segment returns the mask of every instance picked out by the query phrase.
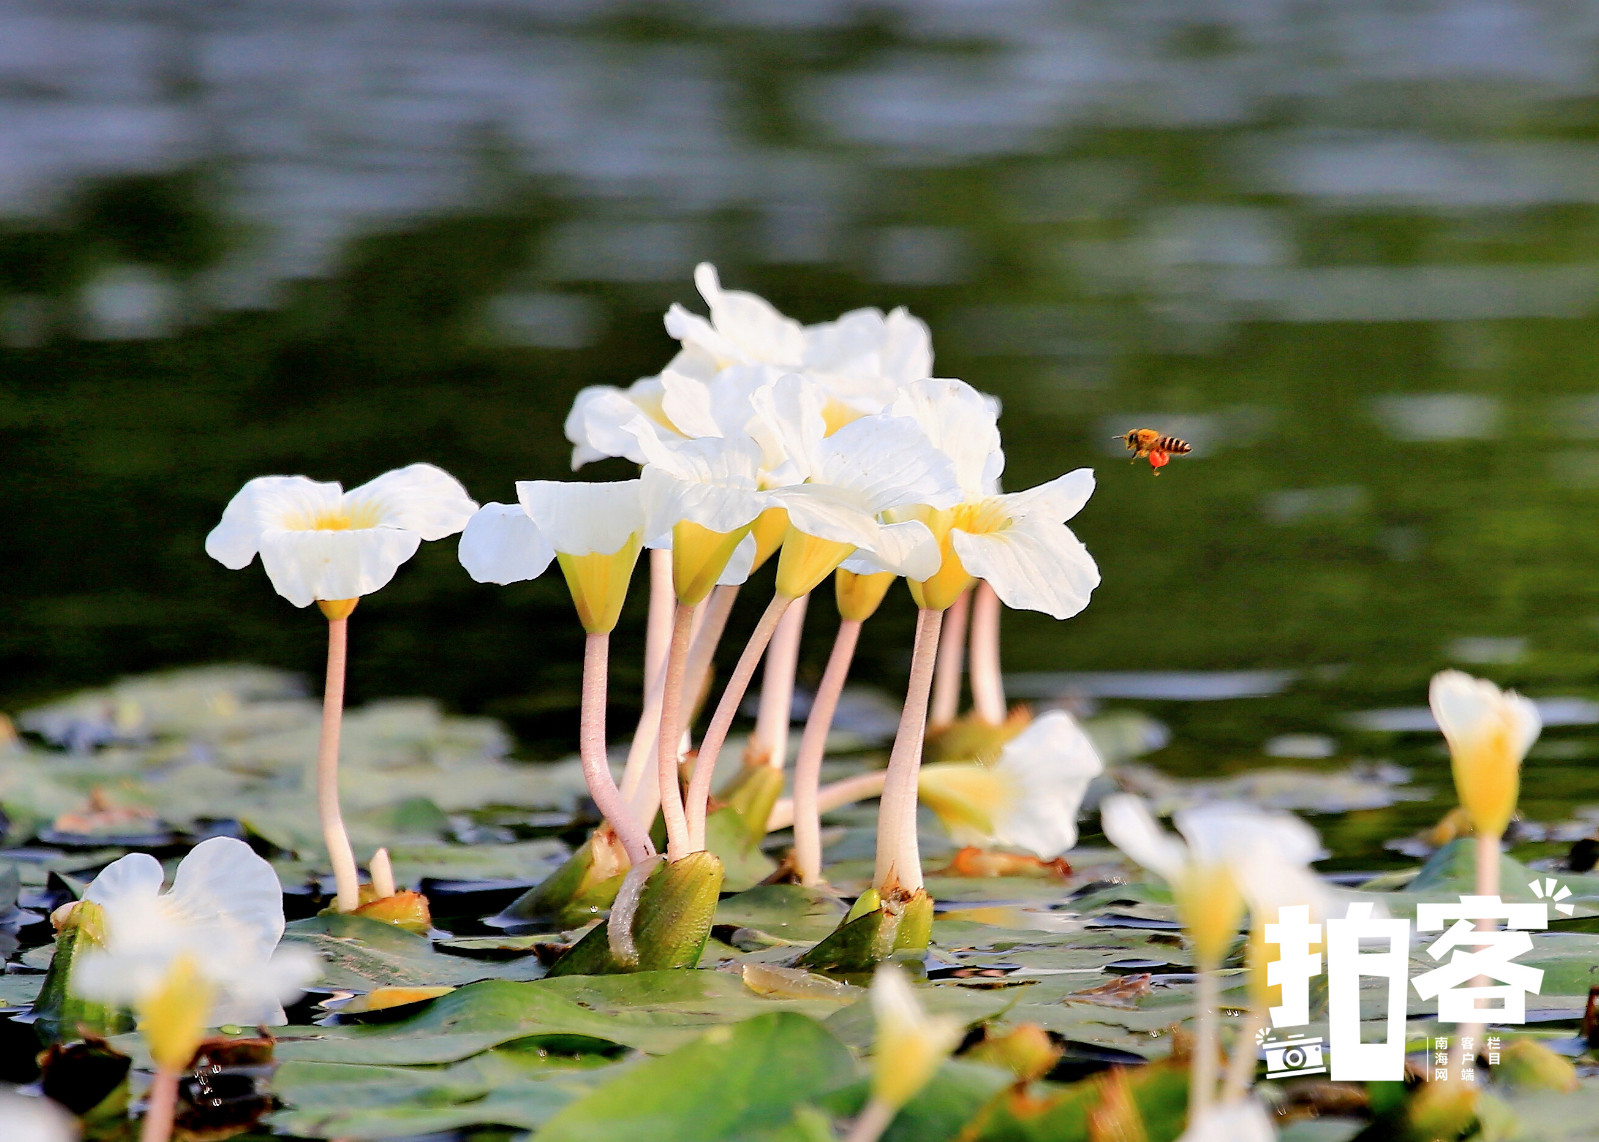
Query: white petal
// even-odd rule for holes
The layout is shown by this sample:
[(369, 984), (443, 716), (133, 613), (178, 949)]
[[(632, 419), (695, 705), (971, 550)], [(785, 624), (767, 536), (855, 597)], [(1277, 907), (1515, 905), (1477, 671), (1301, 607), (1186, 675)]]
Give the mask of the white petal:
[(702, 262), (695, 270), (695, 283), (710, 308), (712, 322), (717, 332), (740, 349), (746, 360), (784, 365), (799, 365), (805, 350), (804, 334), (798, 323), (782, 314), (762, 298), (752, 293), (722, 290), (714, 266)]
[(915, 504), (947, 508), (964, 500), (951, 460), (932, 445), (919, 425), (909, 417), (875, 415), (854, 420), (821, 442), (812, 481), (844, 487), (861, 497), (874, 513)]
[(1505, 714), (1511, 726), (1511, 736), (1518, 748), (1519, 755), (1524, 757), (1541, 732), (1542, 725), (1541, 716), (1532, 702), (1512, 691), (1505, 694), (1506, 707)]
[(1292, 814), (1264, 811), (1248, 805), (1214, 801), (1179, 810), (1174, 816), (1174, 824), (1186, 840), (1195, 859), (1207, 863), (1223, 863), (1246, 859), (1263, 850), (1275, 854), (1275, 859), (1286, 865), (1305, 866), (1322, 854), (1319, 837), (1313, 828)]
[(347, 507), (371, 506), (381, 511), (379, 526), (400, 528), (416, 532), (425, 540), (436, 540), (460, 532), (478, 506), (455, 478), (436, 466), (425, 463), (416, 463), (386, 473), (345, 494), (344, 501)]
[(13, 1088), (0, 1087), (0, 1122), (5, 1125), (7, 1142), (76, 1142), (80, 1135), (77, 1121), (72, 1114), (47, 1097), (23, 1095)]
[(645, 446), (649, 461), (642, 476), (642, 495), (647, 520), (646, 535), (658, 537), (681, 520), (688, 520), (715, 532), (728, 533), (748, 524), (772, 503), (769, 495), (759, 489), (760, 448), (747, 437), (721, 437)]
[(769, 493), (773, 501), (788, 509), (789, 523), (796, 531), (825, 540), (869, 548), (875, 548), (881, 529), (869, 504), (850, 490), (822, 483), (804, 483), (774, 489)]
[(1102, 828), (1108, 839), (1135, 862), (1155, 872), (1169, 882), (1179, 879), (1188, 860), (1187, 848), (1178, 840), (1162, 830), (1142, 799), (1133, 794), (1114, 794), (1104, 799), (1100, 808)]
[(1058, 619), (1067, 619), (1084, 609), (1101, 576), (1086, 549), (1064, 525), (1037, 516), (1020, 518), (1001, 531), (976, 535), (958, 530), (951, 531), (951, 544), (969, 573), (988, 582), (1008, 608), (1038, 610)]
[(169, 901), (180, 916), (196, 926), (220, 927), (243, 937), (261, 958), (271, 954), (284, 931), (283, 894), (281, 884), (270, 863), (255, 853), (247, 844), (234, 838), (214, 837), (196, 846), (178, 865)]
[(898, 307), (889, 313), (885, 321), (886, 340), (880, 356), (883, 373), (888, 378), (902, 384), (933, 376), (933, 352), (930, 332), (926, 323), (912, 315), (903, 307)]
[(854, 371), (868, 368), (878, 373), (879, 357), (889, 337), (884, 316), (877, 308), (865, 308), (847, 312), (835, 320), (804, 327), (805, 351), (803, 361), (808, 370), (831, 373)]
[(762, 467), (770, 474), (786, 468), (778, 482), (797, 483), (811, 477), (820, 467), (820, 449), (827, 429), (823, 413), (827, 394), (812, 380), (797, 374), (785, 374), (755, 389), (749, 398), (753, 414), (752, 434), (763, 449)]
[(682, 434), (689, 437), (722, 436), (723, 432), (717, 418), (710, 384), (667, 368), (659, 377), (663, 388), (662, 412)]
[(1459, 748), (1491, 731), (1499, 720), (1501, 693), (1492, 683), (1474, 678), (1459, 671), (1447, 670), (1433, 676), (1429, 690), (1429, 699), (1433, 714), (1445, 736), (1451, 744)]
[(717, 585), (732, 586), (741, 585), (746, 582), (752, 570), (757, 549), (757, 544), (753, 535), (747, 534), (735, 548), (733, 553), (717, 581)]
[(317, 600), (351, 599), (373, 593), (391, 580), (398, 567), (415, 553), (422, 539), (418, 533), (394, 528), (373, 528), (341, 531), (273, 531), (262, 536), (261, 560), (275, 589), (296, 606), (304, 607)]
[[(870, 550), (862, 548), (857, 556), (845, 562), (848, 569), (858, 574), (889, 571), (912, 580), (925, 580), (937, 572), (942, 562), (941, 551), (935, 538), (923, 523), (912, 520), (879, 526)], [(858, 566), (847, 566), (853, 562)]]
[(965, 498), (975, 498), (997, 494), (1004, 461), (998, 426), (999, 402), (962, 381), (950, 379), (923, 379), (901, 389), (891, 408), (894, 415), (911, 418), (919, 424), (932, 444), (951, 459), (956, 477)]
[(1269, 1115), (1257, 1100), (1248, 1097), (1215, 1106), (1206, 1112), (1179, 1137), (1178, 1142), (1273, 1142), (1277, 1135)]
[(1010, 812), (995, 822), (995, 837), (1002, 842), (1028, 849), (1043, 860), (1051, 860), (1071, 848), (1077, 841), (1076, 818), (1091, 780), (1104, 770), (1102, 762), (1092, 744), (1075, 720), (1063, 711), (1049, 711), (1033, 721), (1021, 734), (1006, 744), (994, 769), (1013, 778), (1022, 794)]
[(640, 480), (614, 482), (524, 481), (515, 484), (520, 504), (554, 550), (567, 555), (611, 554), (620, 550), (634, 533), (643, 532), (645, 523)]
[(637, 382), (625, 391), (611, 386), (591, 386), (580, 391), (566, 420), (566, 435), (574, 444), (574, 468), (593, 459), (619, 455), (636, 463), (644, 463), (637, 436), (641, 433), (676, 435), (656, 418), (664, 396), (664, 389), (657, 379), (647, 378)]
[(164, 873), (160, 862), (147, 853), (130, 853), (109, 864), (98, 874), (85, 891), (83, 899), (102, 905), (115, 905), (132, 901), (135, 907), (141, 907), (154, 900), (159, 894), (164, 882)]
[(213, 1025), (229, 1024), (277, 1026), (287, 1022), (282, 1004), (296, 998), (323, 973), (321, 961), (310, 949), (297, 946), (278, 950), (268, 958), (236, 965), (239, 969), (221, 981), (222, 993), (213, 1007), (209, 1022)]
[(1095, 487), (1095, 477), (1092, 469), (1083, 468), (1075, 470), (1028, 490), (1003, 497), (1007, 513), (1014, 517), (1034, 515), (1057, 522), (1063, 522), (1075, 516), (1091, 496)]
[(713, 368), (720, 368), (735, 364), (751, 363), (752, 359), (746, 351), (716, 329), (711, 322), (673, 302), (665, 315), (664, 322), (667, 333), (681, 342), (686, 350), (692, 350), (709, 358)]
[(342, 489), (337, 482), (316, 482), (302, 476), (268, 476), (251, 479), (229, 502), (218, 525), (207, 536), (205, 547), (206, 553), (230, 569), (240, 569), (248, 565), (259, 550), (262, 533), (275, 528), (305, 526), (319, 514), (335, 512), (341, 503)]
[(547, 569), (556, 553), (521, 504), (489, 503), (480, 508), (462, 532), (458, 552), (460, 562), (475, 581), (489, 583), (506, 584), (536, 578)]

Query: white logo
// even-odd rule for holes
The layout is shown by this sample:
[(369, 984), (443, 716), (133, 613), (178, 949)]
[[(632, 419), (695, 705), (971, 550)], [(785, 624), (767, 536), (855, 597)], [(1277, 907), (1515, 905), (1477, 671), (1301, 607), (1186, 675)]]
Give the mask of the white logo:
[[(1265, 925), (1264, 942), (1278, 946), (1279, 956), (1267, 964), (1267, 984), (1281, 988), (1282, 1003), (1269, 1009), (1273, 1028), (1257, 1038), (1265, 1054), (1269, 1079), (1327, 1072), (1333, 1081), (1395, 1081), (1403, 1079), (1411, 921), (1374, 916), (1371, 902), (1351, 903), (1343, 919), (1331, 918), (1323, 925), (1310, 922), (1308, 906), (1280, 907), (1277, 923)], [(1415, 931), (1443, 933), (1425, 949), (1441, 965), (1412, 981), (1419, 998), (1438, 1000), (1438, 1022), (1459, 1024), (1524, 1023), (1526, 995), (1540, 992), (1544, 972), (1514, 961), (1533, 947), (1529, 931), (1548, 928), (1549, 900), (1561, 914), (1573, 915), (1575, 906), (1561, 902), (1572, 893), (1548, 877), (1528, 885), (1540, 903), (1506, 903), (1496, 896), (1460, 896), (1458, 903), (1419, 905)], [(1361, 979), (1370, 977), (1387, 980), (1385, 1032), (1382, 1041), (1362, 1042), (1360, 1001)], [(1323, 953), (1315, 947), (1325, 947), (1329, 1015), (1326, 1059), (1321, 1039), (1295, 1031), (1281, 1038), (1276, 1033), (1309, 1026), (1310, 981), (1323, 973)], [(1463, 1075), (1474, 1054), (1461, 1062)]]

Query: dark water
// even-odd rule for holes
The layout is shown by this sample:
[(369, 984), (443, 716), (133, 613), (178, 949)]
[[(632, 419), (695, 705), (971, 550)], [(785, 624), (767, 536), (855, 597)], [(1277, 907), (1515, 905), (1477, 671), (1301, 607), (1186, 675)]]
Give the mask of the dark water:
[[(201, 539), (244, 479), (273, 471), (358, 482), (413, 459), (443, 464), (481, 500), (511, 498), (511, 481), (565, 472), (561, 419), (578, 387), (656, 373), (673, 350), (659, 319), (671, 300), (698, 307), (689, 276), (700, 258), (807, 322), (859, 305), (908, 305), (933, 327), (938, 371), (1001, 395), (1012, 489), (1091, 463), (1101, 484), (1076, 526), (1105, 575), (1088, 612), (1065, 625), (1027, 614), (1006, 620), (1006, 667), (1018, 671), (1286, 669), (1293, 678), (1277, 696), (1214, 702), (1141, 701), (1178, 731), (1160, 764), (1199, 773), (1260, 765), (1262, 743), (1279, 733), (1331, 733), (1338, 756), (1390, 756), (1395, 739), (1341, 722), (1349, 710), (1420, 703), (1429, 673), (1454, 662), (1546, 697), (1599, 694), (1599, 399), (1595, 307), (1599, 292), (1599, 10), (1582, 3), (776, 3), (83, 3), (0, 1), (0, 568), (0, 707), (162, 665), (236, 658), (317, 671), (322, 623), (277, 599), (258, 569), (232, 574), (203, 556)], [(472, 584), (447, 543), (432, 545), (356, 612), (353, 697), (420, 693), (507, 718), (530, 742), (571, 744), (580, 639), (558, 578), (504, 589)], [(1551, 731), (1563, 757), (1528, 775), (1528, 812), (1599, 799), (1581, 726)], [(898, 596), (863, 649), (863, 675), (896, 686), (909, 641), (910, 605)], [(1147, 424), (1196, 444), (1158, 480), (1118, 458), (1112, 434)], [(821, 606), (808, 634), (805, 669), (819, 671), (832, 623)], [(1440, 759), (1418, 740), (1407, 759), (1441, 779)], [(632, 694), (626, 649), (616, 667), (619, 693)]]

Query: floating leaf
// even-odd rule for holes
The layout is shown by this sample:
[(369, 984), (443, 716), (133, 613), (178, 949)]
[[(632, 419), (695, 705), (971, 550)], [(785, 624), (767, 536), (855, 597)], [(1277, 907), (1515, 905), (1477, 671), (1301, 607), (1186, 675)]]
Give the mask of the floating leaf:
[(796, 1014), (773, 1013), (732, 1026), (713, 1029), (673, 1053), (635, 1067), (563, 1109), (540, 1129), (539, 1142), (636, 1142), (647, 1137), (651, 1142), (738, 1142), (790, 1123), (796, 1105), (818, 1098), (856, 1078), (856, 1066), (847, 1048), (814, 1021)]

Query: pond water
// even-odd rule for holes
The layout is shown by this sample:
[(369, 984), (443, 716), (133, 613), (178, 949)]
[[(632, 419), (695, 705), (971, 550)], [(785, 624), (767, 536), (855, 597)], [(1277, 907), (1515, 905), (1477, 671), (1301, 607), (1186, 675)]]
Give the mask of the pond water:
[[(1079, 619), (1007, 618), (1005, 656), (1018, 696), (1149, 714), (1170, 732), (1152, 762), (1169, 773), (1220, 776), (1284, 762), (1334, 773), (1357, 759), (1406, 765), (1419, 785), (1447, 790), (1445, 759), (1413, 712), (1434, 669), (1455, 663), (1564, 706), (1527, 771), (1525, 814), (1560, 821), (1599, 796), (1589, 699), (1599, 698), (1599, 362), (1594, 351), (1599, 280), (1599, 13), (1566, 3), (991, 3), (409, 3), (60, 4), (0, 2), (0, 485), (8, 620), (0, 626), (0, 705), (9, 708), (151, 667), (235, 659), (316, 672), (320, 626), (273, 595), (261, 574), (228, 574), (200, 550), (223, 504), (247, 477), (274, 471), (356, 482), (417, 458), (444, 465), (481, 500), (510, 498), (512, 481), (565, 473), (561, 419), (579, 387), (656, 373), (672, 351), (659, 317), (672, 300), (697, 308), (690, 271), (701, 258), (808, 322), (860, 305), (907, 305), (933, 328), (938, 370), (1001, 396), (1012, 489), (1091, 464), (1100, 488), (1076, 523), (1105, 580)], [(353, 698), (419, 694), (509, 722), (532, 757), (572, 748), (580, 638), (558, 579), (500, 589), (472, 584), (439, 543), (362, 606), (353, 624)], [(1408, 801), (1348, 818), (1334, 847), (1373, 861), (1376, 843), (1436, 817), (1437, 803)], [(900, 686), (913, 613), (897, 596), (862, 649), (861, 678)], [(1145, 424), (1194, 442), (1159, 478), (1127, 464), (1113, 435)], [(635, 688), (640, 591), (618, 642), (619, 726)], [(801, 674), (818, 673), (832, 632), (828, 607), (814, 607)]]

